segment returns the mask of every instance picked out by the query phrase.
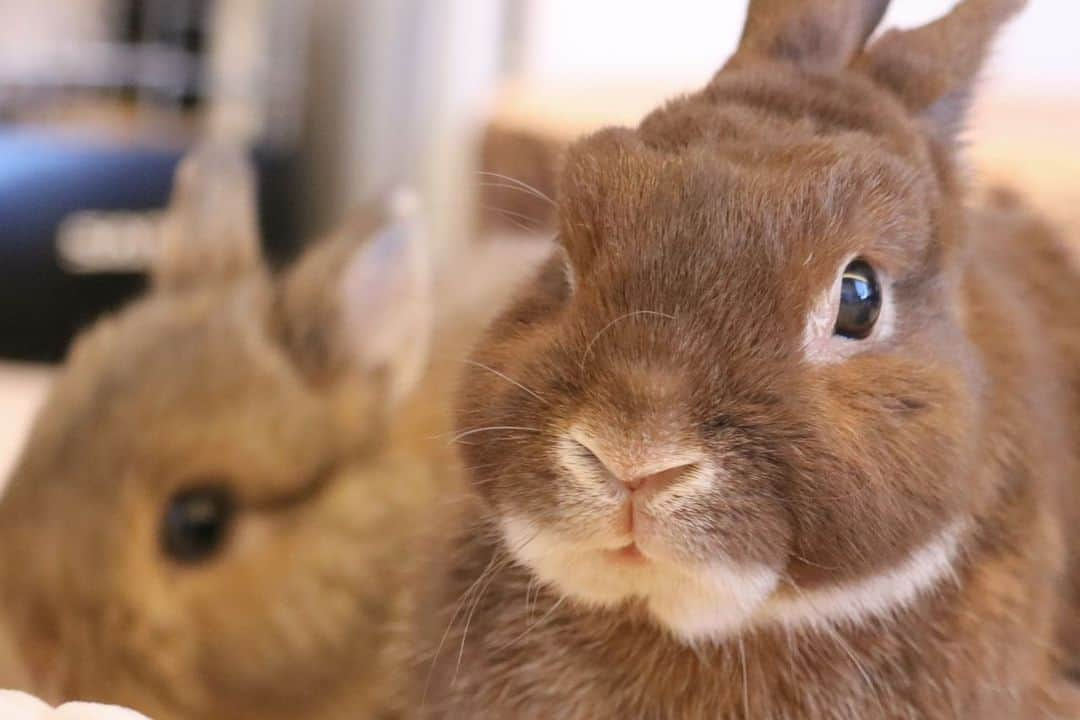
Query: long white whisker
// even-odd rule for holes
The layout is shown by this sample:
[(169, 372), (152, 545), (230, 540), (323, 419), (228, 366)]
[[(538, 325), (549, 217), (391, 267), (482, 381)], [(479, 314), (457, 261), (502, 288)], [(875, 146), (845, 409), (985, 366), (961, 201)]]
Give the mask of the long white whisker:
[(497, 575), (497, 571), (489, 574), (488, 578), (476, 594), (469, 610), (467, 614), (461, 637), (454, 673), (451, 680), (451, 685), (455, 685), (458, 676), (463, 658), (467, 638), (472, 619), (475, 613), (483, 599), (484, 594), (491, 585)]
[(549, 402), (543, 396), (527, 387), (518, 381), (495, 369), (483, 363), (467, 358), (466, 363), (487, 371), (517, 387), (548, 406)]
[(450, 619), (432, 658), (425, 683), (424, 691), (421, 700), (421, 707), (425, 705), (434, 671), (443, 648), (461, 611), (465, 605), (468, 598), (493, 570), (497, 563), (509, 562), (509, 558), (503, 558), (500, 550), (496, 549), (491, 559), (479, 576), (462, 594), (457, 603)]
[(538, 627), (548, 619), (553, 614), (554, 614), (568, 597), (564, 595), (552, 605), (544, 615), (536, 621), (531, 624), (518, 636), (495, 649), (500, 651), (512, 646), (527, 636), (532, 631)]
[(520, 542), (517, 546), (509, 548), (506, 554), (506, 560), (502, 562), (490, 572), (484, 571), (488, 578), (477, 593), (466, 618), (463, 630), (454, 674), (451, 683), (455, 683), (461, 666), (467, 637), (472, 618), (480, 603), (484, 594), (490, 586), (497, 574), (512, 561), (514, 556), (534, 541), (540, 534), (539, 530)]
[(477, 433), (493, 431), (522, 431), (538, 433), (544, 432), (542, 430), (534, 428), (518, 426), (489, 426), (487, 427), (473, 428), (459, 433), (450, 439), (447, 444), (453, 444), (464, 438)]
[(477, 174), (484, 176), (497, 178), (512, 183), (525, 191), (528, 191), (534, 194), (539, 198), (545, 200), (553, 206), (557, 207), (557, 203), (552, 198), (533, 186), (518, 179), (498, 173), (487, 171), (477, 171)]
[(490, 212), (496, 213), (511, 224), (517, 229), (523, 232), (530, 233), (540, 233), (543, 229), (542, 223), (523, 213), (516, 212), (490, 205), (480, 204), (481, 208)]

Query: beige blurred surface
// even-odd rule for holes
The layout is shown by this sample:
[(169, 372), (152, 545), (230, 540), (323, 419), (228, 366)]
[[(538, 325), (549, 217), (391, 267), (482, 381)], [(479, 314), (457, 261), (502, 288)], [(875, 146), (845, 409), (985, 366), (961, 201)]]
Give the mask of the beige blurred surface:
[(1033, 96), (1018, 92), (988, 92), (978, 103), (973, 114), (969, 138), (972, 164), (983, 184), (1005, 184), (1021, 192), (1026, 199), (1050, 215), (1074, 241), (1080, 242), (1080, 114), (1080, 97)]
[(0, 362), (0, 492), (6, 484), (10, 471), (36, 411), (44, 397), (52, 374), (52, 369), (42, 366)]

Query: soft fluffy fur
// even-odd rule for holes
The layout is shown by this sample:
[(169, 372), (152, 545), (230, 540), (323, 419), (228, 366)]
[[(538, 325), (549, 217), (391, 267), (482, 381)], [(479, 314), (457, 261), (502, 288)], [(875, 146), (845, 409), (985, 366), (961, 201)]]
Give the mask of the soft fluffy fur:
[[(129, 705), (158, 720), (332, 719), (369, 717), (398, 676), (381, 663), (386, 631), (402, 600), (401, 570), (412, 553), (411, 536), (430, 511), (432, 497), (457, 483), (458, 470), (447, 444), (449, 390), (464, 361), (466, 346), (536, 253), (494, 248), (447, 272), (435, 313), (423, 261), (427, 241), (413, 220), (366, 212), (275, 278), (259, 260), (250, 172), (231, 151), (211, 147), (185, 162), (163, 229), (166, 241), (151, 292), (121, 312), (101, 321), (79, 338), (34, 428), (0, 508), (0, 620), (9, 621), (37, 691), (54, 700), (89, 699)], [(170, 497), (179, 490), (206, 483), (223, 483), (239, 497), (240, 511), (223, 551), (199, 566), (178, 565), (161, 550), (160, 524)], [(0, 686), (25, 687), (17, 677), (3, 675)], [(437, 330), (427, 365), (431, 315)], [(496, 273), (485, 263), (517, 260)], [(466, 294), (450, 292), (460, 282), (471, 286)]]
[[(969, 211), (956, 139), (970, 89), (995, 31), (1022, 3), (1009, 0), (966, 0), (939, 22), (862, 45), (884, 12), (886, 2), (756, 0), (736, 57), (701, 92), (669, 102), (635, 129), (605, 129), (570, 148), (559, 197), (562, 255), (551, 260), (532, 287), (491, 327), (465, 380), (457, 419), (474, 491), (470, 523), (457, 534), (448, 568), (438, 570), (418, 622), (422, 655), (408, 708), (427, 718), (725, 718), (847, 720), (858, 718), (1075, 718), (1080, 704), (1066, 677), (1078, 660), (1080, 471), (1080, 275), (1053, 233), (1008, 196)], [(886, 307), (873, 336), (863, 342), (835, 338), (820, 316), (835, 294), (837, 273), (855, 255), (869, 259), (885, 279)], [(622, 482), (677, 466), (675, 480), (631, 497)]]

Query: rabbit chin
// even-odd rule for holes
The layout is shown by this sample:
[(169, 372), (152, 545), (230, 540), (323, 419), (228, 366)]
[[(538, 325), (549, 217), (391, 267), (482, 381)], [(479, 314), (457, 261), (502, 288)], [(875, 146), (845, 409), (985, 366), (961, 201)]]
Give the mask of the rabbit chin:
[(593, 607), (614, 607), (633, 600), (642, 602), (658, 623), (689, 644), (723, 639), (755, 626), (781, 625), (789, 630), (857, 625), (874, 617), (886, 617), (936, 591), (956, 574), (954, 566), (971, 522), (965, 518), (955, 519), (922, 546), (913, 549), (901, 563), (867, 577), (790, 595), (778, 592), (782, 574), (762, 564), (694, 563), (672, 560), (662, 547), (648, 547), (648, 559), (624, 558), (601, 542), (579, 542), (517, 516), (504, 517), (501, 526), (512, 553), (541, 579), (566, 596)]
[(502, 528), (507, 544), (518, 560), (563, 595), (591, 607), (611, 608), (633, 601), (640, 601), (660, 625), (689, 644), (722, 638), (744, 629), (776, 589), (780, 579), (779, 571), (762, 565), (739, 565), (721, 562), (692, 564), (668, 559), (661, 549), (648, 548), (648, 559), (625, 559), (603, 545), (577, 542), (520, 517), (510, 516), (502, 518)]

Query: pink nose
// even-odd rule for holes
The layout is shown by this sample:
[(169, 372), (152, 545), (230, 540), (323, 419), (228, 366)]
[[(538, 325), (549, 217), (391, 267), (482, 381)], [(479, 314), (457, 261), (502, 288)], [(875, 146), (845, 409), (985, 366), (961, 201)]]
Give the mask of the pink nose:
[[(633, 493), (651, 495), (669, 488), (690, 477), (693, 471), (698, 468), (698, 464), (683, 450), (676, 452), (671, 448), (648, 450), (642, 448), (635, 452), (614, 452), (598, 443), (593, 438), (579, 435), (575, 443), (592, 456), (593, 460), (603, 468), (611, 478), (617, 481)], [(670, 460), (657, 459), (658, 454), (662, 459), (666, 455)]]

